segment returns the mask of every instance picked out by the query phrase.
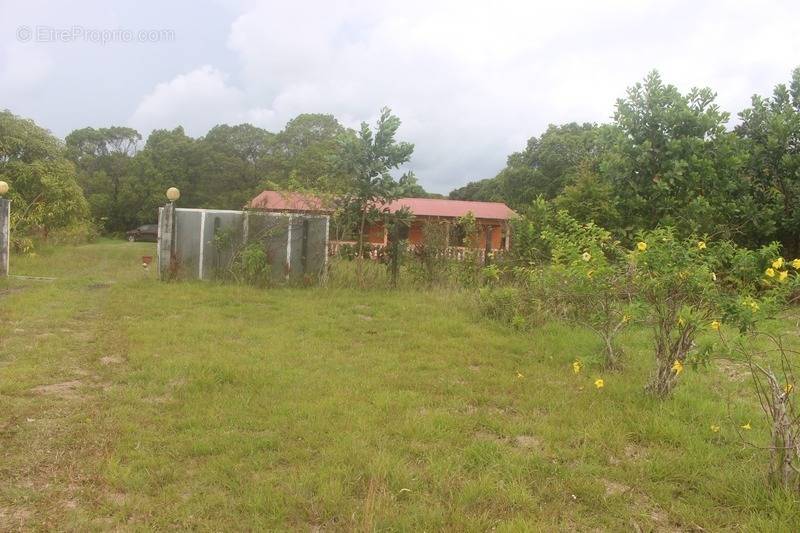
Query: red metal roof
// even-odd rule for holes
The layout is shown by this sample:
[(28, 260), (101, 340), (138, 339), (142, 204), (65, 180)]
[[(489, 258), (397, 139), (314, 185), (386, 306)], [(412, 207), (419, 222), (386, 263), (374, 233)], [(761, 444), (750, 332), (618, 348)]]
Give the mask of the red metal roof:
[[(477, 219), (506, 220), (516, 217), (516, 213), (503, 203), (421, 198), (401, 198), (389, 203), (387, 207), (392, 213), (406, 206), (416, 216), (443, 217), (453, 218), (462, 217), (471, 212)], [(251, 201), (248, 207), (256, 209), (264, 209), (278, 211), (312, 212), (330, 213), (334, 210), (321, 199), (315, 196), (292, 192), (267, 191), (261, 193)]]
[(388, 207), (390, 211), (394, 212), (406, 206), (416, 216), (447, 217), (464, 217), (469, 211), (478, 219), (508, 220), (518, 215), (505, 204), (497, 202), (485, 202), (422, 198), (401, 198), (390, 203)]
[(325, 205), (321, 198), (294, 192), (284, 192), (265, 190), (257, 196), (249, 203), (248, 207), (256, 209), (265, 209), (279, 211), (315, 212), (330, 213), (333, 209)]

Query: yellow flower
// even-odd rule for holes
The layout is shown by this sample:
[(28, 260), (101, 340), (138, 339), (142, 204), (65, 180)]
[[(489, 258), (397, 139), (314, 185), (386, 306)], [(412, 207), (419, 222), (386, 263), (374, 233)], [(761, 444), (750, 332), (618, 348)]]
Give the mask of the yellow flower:
[(524, 375), (522, 373), (518, 372), (517, 374), (517, 378), (520, 379), (524, 378)]
[(800, 259), (794, 259), (791, 264), (792, 264), (792, 267), (796, 269), (800, 269)]
[(642, 252), (646, 251), (647, 247), (647, 243), (643, 241), (641, 241), (637, 243), (637, 249)]
[(768, 277), (773, 277), (775, 276), (775, 272), (773, 268), (767, 268), (765, 271), (765, 275)]
[(720, 328), (721, 324), (719, 321), (715, 320), (711, 322), (710, 326), (712, 330), (718, 331)]
[(622, 319), (621, 319), (623, 323), (627, 323), (630, 319), (630, 318), (627, 314), (623, 314)]
[(784, 259), (781, 257), (776, 258), (772, 263), (772, 268), (777, 269), (778, 269), (782, 268), (784, 264)]
[(679, 317), (677, 322), (679, 326), (683, 327), (685, 324), (685, 320), (681, 317)]
[(718, 425), (713, 424), (710, 426), (710, 430), (715, 433), (718, 433), (720, 430), (720, 426)]
[(788, 383), (784, 386), (784, 390), (787, 395), (791, 393), (793, 390), (793, 385), (792, 383)]
[(706, 249), (706, 244), (704, 241), (700, 241), (697, 243), (698, 249), (702, 250)]
[(588, 278), (592, 278), (594, 273), (594, 270), (592, 269), (587, 272), (587, 276)]
[(784, 270), (778, 272), (778, 280), (782, 282), (786, 280), (788, 275), (788, 271)]
[(711, 272), (711, 277), (713, 281), (717, 281), (717, 277), (715, 273), (713, 272)]
[(597, 389), (602, 389), (604, 386), (604, 380), (601, 378), (599, 378), (595, 380), (594, 384)]
[(591, 260), (591, 254), (587, 251), (583, 253), (582, 256), (583, 261), (587, 262)]
[(743, 429), (747, 430), (751, 430), (752, 428), (749, 422), (745, 424), (740, 426)]
[(675, 360), (672, 366), (672, 370), (675, 371), (676, 375), (680, 374), (683, 370), (683, 365), (681, 361), (679, 360)]
[(759, 310), (759, 308), (760, 308), (758, 303), (754, 301), (750, 301), (749, 305), (752, 311), (754, 312)]
[(579, 374), (581, 370), (582, 366), (581, 362), (579, 360), (575, 360), (572, 364), (572, 368), (574, 373)]

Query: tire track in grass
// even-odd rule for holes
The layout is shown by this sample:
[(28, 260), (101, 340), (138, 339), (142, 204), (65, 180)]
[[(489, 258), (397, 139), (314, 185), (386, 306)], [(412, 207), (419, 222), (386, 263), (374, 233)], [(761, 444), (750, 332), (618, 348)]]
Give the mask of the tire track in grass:
[(104, 389), (107, 385), (103, 378), (102, 360), (114, 329), (104, 318), (104, 307), (108, 292), (78, 281), (65, 281), (31, 288), (6, 296), (2, 315), (4, 323), (18, 326), (7, 330), (0, 347), (0, 400), (0, 530), (35, 529), (95, 529), (103, 524), (93, 521), (102, 486), (100, 470), (112, 437), (103, 427), (108, 425), (103, 417)]

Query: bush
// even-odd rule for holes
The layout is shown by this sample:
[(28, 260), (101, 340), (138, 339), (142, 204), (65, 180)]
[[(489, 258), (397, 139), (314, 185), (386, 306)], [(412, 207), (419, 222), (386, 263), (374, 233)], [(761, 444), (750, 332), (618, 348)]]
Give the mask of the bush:
[(231, 264), (230, 273), (237, 282), (263, 287), (269, 286), (271, 281), (271, 267), (268, 261), (268, 256), (260, 243), (254, 242), (243, 247), (235, 256)]
[(480, 289), (478, 299), (479, 308), (481, 315), (511, 326), (517, 329), (529, 329), (542, 325), (545, 315), (539, 301), (523, 288), (505, 286), (507, 287), (487, 287)]
[(71, 245), (84, 244), (93, 242), (99, 237), (100, 233), (99, 229), (96, 224), (90, 221), (84, 221), (73, 224), (69, 226), (51, 231), (48, 235), (47, 239), (48, 243), (57, 245), (62, 244), (67, 244)]
[(630, 286), (629, 271), (624, 261), (625, 253), (618, 241), (613, 240), (609, 232), (591, 223), (580, 224), (562, 210), (556, 217), (558, 231), (550, 229), (543, 232), (542, 237), (551, 249), (552, 265), (540, 269), (531, 275), (540, 277), (540, 282), (545, 300), (559, 316), (588, 328), (600, 337), (603, 343), (604, 364), (608, 369), (620, 368), (622, 355), (615, 339), (629, 323), (630, 313)]

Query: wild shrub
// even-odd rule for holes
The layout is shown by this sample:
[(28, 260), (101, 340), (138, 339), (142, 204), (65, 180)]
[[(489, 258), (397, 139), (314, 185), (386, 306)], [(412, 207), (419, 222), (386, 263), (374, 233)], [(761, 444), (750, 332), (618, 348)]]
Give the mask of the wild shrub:
[(271, 284), (271, 266), (269, 263), (267, 254), (260, 242), (252, 242), (241, 249), (234, 257), (231, 264), (230, 273), (237, 282), (265, 288)]
[[(754, 251), (739, 248), (729, 242), (709, 243), (699, 238), (679, 239), (669, 227), (641, 233), (634, 249), (629, 255), (634, 289), (641, 302), (645, 319), (653, 331), (655, 347), (656, 370), (646, 389), (653, 394), (662, 397), (670, 394), (701, 332), (717, 332), (724, 323), (735, 326), (741, 334), (753, 330), (758, 319), (765, 317), (766, 311), (783, 298), (789, 278), (787, 269), (777, 268), (784, 265), (783, 259), (772, 261), (777, 255), (777, 245), (773, 244)], [(708, 358), (715, 347), (707, 344), (694, 354), (695, 358)]]
[(478, 307), (481, 315), (508, 325), (516, 329), (528, 329), (541, 325), (545, 319), (545, 314), (539, 301), (523, 288), (510, 286), (490, 286), (481, 288), (478, 293)]
[(414, 271), (423, 283), (430, 287), (439, 283), (444, 279), (447, 266), (446, 253), (448, 242), (449, 225), (443, 222), (430, 221), (424, 224), (422, 232), (422, 241), (414, 246), (414, 254), (419, 263), (418, 268)]
[[(797, 402), (795, 367), (795, 361), (800, 353), (787, 347), (781, 337), (765, 334), (759, 334), (746, 337), (738, 336), (731, 344), (721, 335), (731, 355), (745, 362), (752, 378), (753, 389), (770, 430), (769, 441), (766, 446), (753, 442), (745, 434), (751, 427), (749, 422), (743, 426), (734, 425), (741, 439), (753, 447), (767, 452), (769, 456), (768, 478), (773, 486), (792, 491), (800, 491), (800, 413)], [(768, 339), (766, 345), (760, 342), (764, 338)]]
[(534, 269), (530, 275), (538, 277), (544, 298), (556, 315), (590, 329), (602, 340), (604, 363), (608, 369), (618, 369), (621, 364), (622, 352), (615, 339), (630, 321), (630, 279), (628, 266), (624, 260), (625, 251), (609, 232), (591, 223), (583, 224), (576, 221), (562, 210), (557, 215), (557, 229), (546, 229), (541, 236), (551, 249), (552, 263), (548, 266)]

